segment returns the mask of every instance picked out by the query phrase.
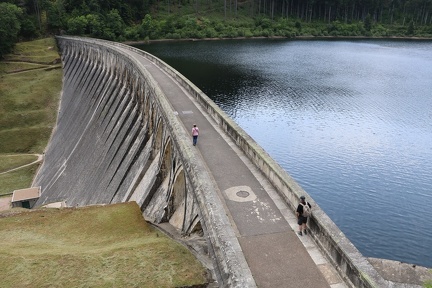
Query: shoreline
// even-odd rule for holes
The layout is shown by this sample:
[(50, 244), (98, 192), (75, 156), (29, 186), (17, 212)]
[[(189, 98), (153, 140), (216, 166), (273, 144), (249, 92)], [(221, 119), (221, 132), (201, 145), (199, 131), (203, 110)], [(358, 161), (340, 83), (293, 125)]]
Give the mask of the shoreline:
[(290, 37), (276, 36), (270, 37), (260, 36), (258, 37), (242, 37), (226, 38), (228, 37), (220, 38), (193, 38), (171, 39), (160, 39), (133, 41), (125, 41), (120, 43), (128, 45), (140, 45), (156, 43), (177, 42), (184, 42), (207, 41), (230, 40), (244, 40), (263, 39), (276, 40), (283, 39), (296, 41), (294, 40), (386, 40), (409, 41), (417, 41), (421, 42), (426, 41), (432, 41), (432, 37), (416, 37), (392, 36), (382, 37), (360, 36), (302, 36)]

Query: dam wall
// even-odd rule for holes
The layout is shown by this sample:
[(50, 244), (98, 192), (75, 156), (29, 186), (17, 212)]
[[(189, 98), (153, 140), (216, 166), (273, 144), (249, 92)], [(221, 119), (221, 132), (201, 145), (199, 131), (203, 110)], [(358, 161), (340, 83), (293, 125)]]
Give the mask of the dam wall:
[[(198, 88), (186, 78), (164, 62), (150, 54), (129, 46), (100, 40), (66, 37), (58, 37), (58, 44), (61, 51), (64, 68), (63, 91), (57, 126), (46, 152), (45, 160), (33, 185), (42, 186), (42, 196), (36, 206), (64, 200), (69, 206), (114, 203), (125, 201), (137, 201), (146, 219), (155, 223), (168, 222), (186, 235), (194, 233), (203, 234), (207, 241), (220, 287), (256, 287), (242, 255), (240, 247), (218, 197), (218, 190), (200, 159), (195, 156), (190, 146), (190, 137), (175, 117), (169, 103), (145, 68), (133, 57), (124, 51), (129, 51), (151, 60), (179, 83), (193, 97), (266, 177), (294, 212), (302, 194), (312, 199), (257, 143)], [(315, 202), (311, 200), (314, 209), (309, 225), (313, 239), (350, 287), (408, 287), (384, 279)]]
[(34, 207), (38, 207), (55, 202), (65, 202), (69, 207), (136, 201), (147, 220), (156, 223), (168, 222), (183, 235), (199, 235), (207, 242), (208, 254), (212, 261), (212, 272), (220, 287), (255, 287), (255, 283), (247, 265), (218, 195), (217, 188), (202, 162), (191, 149), (190, 138), (157, 84), (139, 61), (131, 55), (110, 42), (92, 39), (69, 37), (57, 37), (63, 65), (63, 88), (57, 123), (49, 144), (45, 152), (44, 162), (37, 174), (33, 184), (42, 187), (42, 194)]

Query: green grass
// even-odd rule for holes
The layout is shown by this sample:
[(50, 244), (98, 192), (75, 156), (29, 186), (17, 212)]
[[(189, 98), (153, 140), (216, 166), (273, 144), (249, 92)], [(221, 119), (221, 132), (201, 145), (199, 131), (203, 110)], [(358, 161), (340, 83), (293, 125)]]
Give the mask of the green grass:
[[(18, 157), (15, 153), (31, 153), (42, 154), (47, 144), (56, 121), (60, 93), (62, 85), (62, 73), (60, 64), (51, 65), (60, 61), (54, 38), (48, 38), (33, 41), (17, 43), (14, 53), (6, 56), (4, 61), (0, 62), (0, 173), (29, 163), (34, 161), (34, 156), (25, 155)], [(0, 195), (12, 192), (14, 190), (29, 187), (38, 166), (34, 165), (23, 169), (0, 175)]]
[(104, 206), (95, 206), (83, 208), (51, 209), (39, 209), (33, 212), (26, 212), (0, 219), (0, 276), (2, 287), (171, 287), (175, 287), (202, 284), (206, 282), (206, 271), (186, 248), (170, 239), (147, 224), (144, 220), (138, 206), (135, 202)]
[[(14, 190), (28, 188), (31, 184), (34, 176), (40, 164), (34, 164), (29, 166), (13, 171), (3, 174), (0, 174), (0, 196), (12, 193)], [(7, 160), (10, 162), (10, 159)]]
[(14, 61), (27, 62), (48, 64), (57, 63), (60, 57), (58, 54), (56, 44), (54, 38), (45, 38), (41, 39), (27, 42), (21, 42), (17, 44), (14, 50), (14, 53), (6, 55), (4, 57), (6, 61)]
[(55, 108), (58, 101), (58, 95), (61, 89), (61, 81), (62, 73), (61, 69), (47, 71), (43, 70), (30, 70), (25, 73), (7, 74), (0, 78), (1, 87), (0, 96), (3, 101), (1, 102), (0, 107), (1, 110), (7, 113), (19, 111), (26, 111), (39, 110), (45, 108)]
[(15, 155), (11, 155), (5, 154), (7, 155), (0, 155), (0, 173), (7, 171), (32, 162), (37, 160), (37, 156), (33, 155), (20, 155), (22, 154)]
[(56, 121), (57, 109), (58, 102), (61, 89), (61, 81), (62, 73), (60, 69), (47, 71), (37, 71), (33, 70), (25, 73), (11, 74), (3, 76), (0, 80), (0, 144), (0, 153), (42, 153), (46, 145)]
[(5, 153), (36, 153), (41, 154), (48, 141), (50, 135), (53, 127), (28, 127), (30, 128), (14, 129), (4, 131), (0, 131), (0, 151), (3, 151)]
[(44, 65), (32, 63), (20, 62), (3, 62), (0, 66), (0, 74), (3, 73), (13, 73), (34, 69), (39, 69), (43, 68), (48, 67), (48, 65)]
[(8, 171), (33, 162), (37, 160), (37, 155), (21, 154), (11, 154), (1, 155), (0, 153), (0, 173), (5, 173), (0, 175), (0, 196), (7, 195), (11, 193), (15, 190), (30, 187), (32, 180), (39, 165), (38, 163), (12, 171), (8, 172)]

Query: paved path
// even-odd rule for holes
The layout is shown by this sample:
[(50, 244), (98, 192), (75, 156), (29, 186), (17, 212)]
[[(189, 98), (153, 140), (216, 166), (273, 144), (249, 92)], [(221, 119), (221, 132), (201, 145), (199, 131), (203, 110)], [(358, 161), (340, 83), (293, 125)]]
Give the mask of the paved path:
[(125, 53), (130, 53), (137, 57), (144, 65), (159, 84), (188, 133), (195, 123), (199, 127), (200, 133), (196, 150), (203, 158), (221, 191), (220, 196), (240, 244), (255, 281), (258, 287), (333, 287), (346, 287), (329, 264), (320, 253), (309, 236), (300, 236), (296, 234), (297, 226), (294, 214), (281, 199), (272, 187), (247, 158), (235, 145), (227, 135), (223, 133), (213, 120), (186, 91), (179, 86), (173, 79), (148, 60), (132, 52), (125, 50)]

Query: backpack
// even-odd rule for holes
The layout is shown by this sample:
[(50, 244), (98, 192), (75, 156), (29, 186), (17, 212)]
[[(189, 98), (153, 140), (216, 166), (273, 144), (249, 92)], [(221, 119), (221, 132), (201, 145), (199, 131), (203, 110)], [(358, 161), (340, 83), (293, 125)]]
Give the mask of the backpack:
[(300, 203), (303, 207), (303, 211), (302, 216), (305, 217), (309, 217), (311, 214), (311, 206), (310, 208), (307, 201), (305, 204)]

